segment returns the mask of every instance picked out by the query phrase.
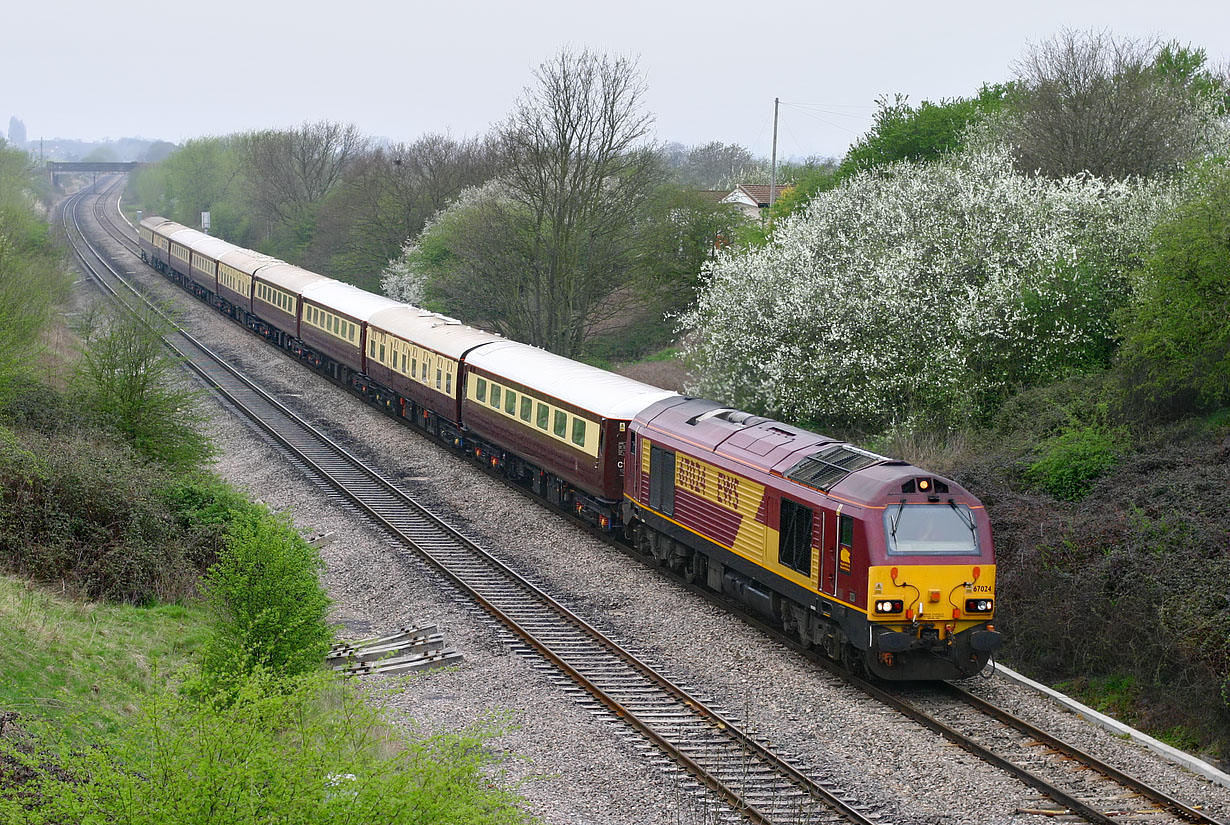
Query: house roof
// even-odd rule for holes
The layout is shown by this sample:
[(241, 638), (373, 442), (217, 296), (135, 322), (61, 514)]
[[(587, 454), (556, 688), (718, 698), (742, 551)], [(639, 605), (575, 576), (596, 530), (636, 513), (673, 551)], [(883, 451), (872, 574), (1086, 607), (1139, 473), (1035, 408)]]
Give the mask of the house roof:
[[(741, 184), (736, 188), (736, 192), (740, 190), (744, 193), (751, 199), (755, 201), (757, 205), (763, 208), (769, 206), (771, 186), (766, 184)], [(779, 199), (785, 191), (792, 187), (789, 185), (776, 185), (776, 195)]]

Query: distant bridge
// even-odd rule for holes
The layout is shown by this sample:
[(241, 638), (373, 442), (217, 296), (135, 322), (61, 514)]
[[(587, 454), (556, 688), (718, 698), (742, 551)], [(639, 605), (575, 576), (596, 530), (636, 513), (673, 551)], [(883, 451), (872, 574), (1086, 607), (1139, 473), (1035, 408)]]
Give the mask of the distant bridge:
[(61, 162), (49, 161), (47, 165), (51, 174), (53, 187), (58, 185), (57, 174), (89, 172), (96, 173), (117, 173), (130, 172), (143, 165), (137, 162)]

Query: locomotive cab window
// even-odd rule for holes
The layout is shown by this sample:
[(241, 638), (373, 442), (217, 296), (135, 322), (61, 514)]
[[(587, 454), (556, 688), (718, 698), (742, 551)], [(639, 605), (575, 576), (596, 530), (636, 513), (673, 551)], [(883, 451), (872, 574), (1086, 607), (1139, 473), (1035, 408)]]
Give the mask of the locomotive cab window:
[(812, 556), (811, 547), (813, 510), (782, 497), (780, 509), (779, 562), (784, 566), (810, 577)]
[(889, 555), (965, 555), (976, 556), (980, 554), (974, 517), (968, 506), (952, 504), (907, 504), (903, 503), (886, 508), (884, 519), (886, 542)]

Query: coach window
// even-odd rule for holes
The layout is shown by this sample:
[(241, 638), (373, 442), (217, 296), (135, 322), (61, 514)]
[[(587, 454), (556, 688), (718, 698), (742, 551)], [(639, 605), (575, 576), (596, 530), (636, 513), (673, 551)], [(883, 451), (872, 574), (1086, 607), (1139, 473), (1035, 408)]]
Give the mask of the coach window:
[(379, 348), (380, 354), (378, 360), (383, 364), (386, 360), (386, 351), (385, 344), (381, 343)]
[(490, 405), (498, 410), (501, 404), (501, 396), (502, 390), (500, 386), (493, 384), (491, 388), (491, 396)]
[(566, 437), (567, 427), (567, 414), (557, 409), (554, 414), (554, 423), (553, 430), (555, 435), (561, 438)]
[(517, 396), (516, 392), (510, 389), (505, 392), (504, 411), (509, 415), (516, 415), (516, 406)]
[(527, 423), (531, 421), (533, 409), (533, 403), (532, 399), (522, 394), (520, 406), (520, 418)]
[(811, 509), (783, 497), (780, 508), (779, 560), (781, 564), (806, 576), (811, 576), (811, 542), (813, 513)]
[(542, 403), (537, 403), (536, 423), (539, 428), (545, 431), (548, 429), (549, 419), (549, 409), (547, 405)]
[(400, 370), (403, 374), (406, 372), (407, 364), (407, 356), (404, 350), (401, 354), (401, 366)]
[(416, 373), (418, 369), (417, 362), (417, 356), (411, 356), (411, 364), (409, 374), (409, 376), (413, 378)]
[(578, 446), (584, 447), (586, 438), (586, 422), (579, 418), (574, 418), (573, 421), (571, 441)]
[(451, 395), (452, 391), (451, 387), (452, 373), (450, 372), (445, 375), (445, 392)]
[(477, 401), (485, 401), (486, 397), (487, 384), (486, 380), (482, 378), (477, 379), (475, 396)]
[(436, 374), (436, 388), (441, 390), (442, 386), (442, 371), (437, 367)]

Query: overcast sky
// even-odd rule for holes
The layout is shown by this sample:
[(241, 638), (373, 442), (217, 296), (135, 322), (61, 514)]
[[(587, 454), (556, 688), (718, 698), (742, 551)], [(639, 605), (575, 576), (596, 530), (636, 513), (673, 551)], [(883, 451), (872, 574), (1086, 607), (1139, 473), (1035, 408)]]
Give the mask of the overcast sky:
[(322, 2), (318, 0), (230, 0), (108, 3), (94, 0), (7, 3), (0, 32), (0, 131), (7, 131), (9, 114), (24, 119), (29, 137), (97, 139), (136, 136), (172, 140), (324, 119), (353, 122), (366, 134), (401, 142), (433, 130), (473, 136), (505, 117), (537, 66), (565, 45), (636, 56), (649, 84), (647, 101), (659, 140), (695, 144), (715, 140), (739, 143), (766, 157), (771, 145), (773, 98), (783, 99), (778, 149), (783, 156), (838, 155), (868, 126), (877, 95), (903, 92), (913, 101), (971, 94), (983, 83), (1005, 80), (1028, 42), (1049, 38), (1062, 27), (1104, 27), (1132, 37), (1158, 36), (1204, 47), (1215, 64), (1230, 60), (1230, 2), (1185, 0), (1033, 0), (1029, 2), (761, 2), (714, 0), (623, 0), (619, 3), (467, 0)]

